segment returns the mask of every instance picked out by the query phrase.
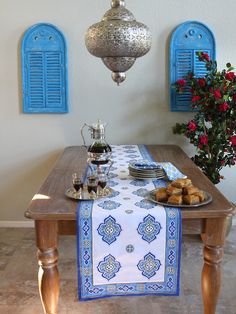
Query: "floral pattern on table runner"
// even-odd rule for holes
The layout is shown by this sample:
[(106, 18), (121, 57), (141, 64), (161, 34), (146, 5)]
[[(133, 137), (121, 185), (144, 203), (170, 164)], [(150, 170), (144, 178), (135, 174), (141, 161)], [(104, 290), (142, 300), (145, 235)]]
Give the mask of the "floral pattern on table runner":
[[(181, 245), (181, 217), (179, 209), (172, 207), (164, 207), (150, 201), (145, 198), (146, 193), (154, 188), (167, 185), (164, 180), (138, 180), (129, 176), (128, 165), (134, 158), (153, 161), (145, 145), (113, 145), (112, 148), (114, 164), (111, 170), (109, 185), (115, 191), (107, 198), (94, 201), (80, 201), (77, 208), (77, 240), (79, 300), (87, 300), (115, 296), (140, 295), (179, 295), (179, 280)], [(172, 172), (175, 167), (171, 165)]]

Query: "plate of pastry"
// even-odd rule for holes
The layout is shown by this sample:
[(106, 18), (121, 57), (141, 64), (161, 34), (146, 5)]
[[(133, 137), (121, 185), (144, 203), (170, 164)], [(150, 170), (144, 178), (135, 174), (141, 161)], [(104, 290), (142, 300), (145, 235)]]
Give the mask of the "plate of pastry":
[(197, 187), (193, 185), (190, 179), (187, 178), (183, 179), (178, 179), (172, 182), (166, 187), (159, 188), (151, 191), (147, 194), (147, 198), (152, 201), (158, 204), (165, 206), (187, 208), (197, 207), (205, 205), (211, 202), (212, 198), (211, 194), (205, 191), (201, 190)]

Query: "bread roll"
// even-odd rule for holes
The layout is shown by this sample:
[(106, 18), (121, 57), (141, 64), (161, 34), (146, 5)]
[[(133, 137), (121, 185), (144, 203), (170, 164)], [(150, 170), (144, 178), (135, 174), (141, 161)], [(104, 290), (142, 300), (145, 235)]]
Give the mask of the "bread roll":
[(177, 205), (182, 205), (183, 201), (182, 199), (182, 195), (171, 195), (168, 199), (167, 203)]
[(199, 192), (193, 194), (199, 197), (200, 202), (203, 202), (206, 198), (206, 196), (204, 192), (200, 190)]
[(181, 195), (182, 193), (182, 189), (180, 189), (170, 185), (170, 186), (167, 187), (166, 191), (168, 195)]
[(200, 202), (200, 198), (196, 195), (185, 195), (184, 194), (183, 199), (184, 204), (190, 205), (194, 205), (199, 203)]
[(168, 195), (166, 191), (166, 188), (161, 188), (157, 190), (155, 196), (157, 201), (162, 202), (166, 202), (168, 198)]
[(192, 185), (193, 186), (188, 186), (183, 188), (183, 194), (186, 195), (190, 195), (195, 194), (199, 192), (199, 189), (196, 187)]
[(181, 188), (192, 185), (192, 181), (191, 180), (186, 178), (187, 179), (178, 179), (174, 181), (172, 181), (171, 185), (178, 188)]

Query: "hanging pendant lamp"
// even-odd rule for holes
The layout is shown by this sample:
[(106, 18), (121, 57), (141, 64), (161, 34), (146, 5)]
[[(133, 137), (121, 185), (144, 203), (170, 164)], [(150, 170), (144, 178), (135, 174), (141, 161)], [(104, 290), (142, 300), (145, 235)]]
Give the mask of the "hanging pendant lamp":
[(103, 17), (101, 22), (94, 24), (88, 28), (85, 38), (85, 43), (88, 50), (91, 54), (102, 59), (103, 63), (112, 71), (112, 78), (118, 85), (125, 80), (126, 76), (125, 72), (130, 68), (131, 68), (137, 58), (146, 54), (151, 49), (151, 34), (147, 26), (136, 21), (132, 13), (125, 8), (125, 0), (111, 0), (111, 9), (106, 12)]

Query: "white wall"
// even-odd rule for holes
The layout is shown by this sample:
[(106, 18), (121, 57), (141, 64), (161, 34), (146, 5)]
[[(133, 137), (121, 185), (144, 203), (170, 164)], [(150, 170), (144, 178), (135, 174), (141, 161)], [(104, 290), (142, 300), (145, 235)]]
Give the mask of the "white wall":
[[(221, 68), (228, 61), (236, 65), (236, 32), (235, 28), (236, 10), (236, 0), (206, 0), (126, 0), (127, 6), (137, 19), (150, 27), (153, 37), (152, 49), (146, 56), (136, 61), (135, 65), (127, 72), (127, 80), (118, 88), (110, 77), (110, 73), (99, 59), (91, 56), (87, 51), (84, 44), (84, 35), (88, 26), (100, 20), (110, 5), (110, 0), (93, 0), (0, 0), (0, 104), (1, 108), (0, 123), (0, 220), (22, 220), (29, 201), (40, 185), (59, 154), (65, 146), (81, 144), (80, 128), (84, 122), (94, 122), (98, 118), (108, 122), (107, 139), (109, 143), (176, 143), (182, 146), (187, 153), (191, 153), (191, 147), (182, 137), (173, 135), (171, 128), (176, 121), (180, 122), (189, 119), (190, 114), (173, 113), (169, 112), (167, 82), (168, 64), (168, 38), (172, 30), (179, 24), (187, 20), (198, 20), (207, 24), (213, 31), (216, 37), (218, 62)], [(21, 93), (19, 48), (21, 36), (28, 27), (39, 22), (48, 22), (56, 25), (62, 30), (68, 42), (70, 113), (61, 115), (27, 115), (21, 113)], [(236, 202), (234, 183), (236, 178), (236, 167), (225, 172), (227, 180), (218, 186), (229, 199)]]

